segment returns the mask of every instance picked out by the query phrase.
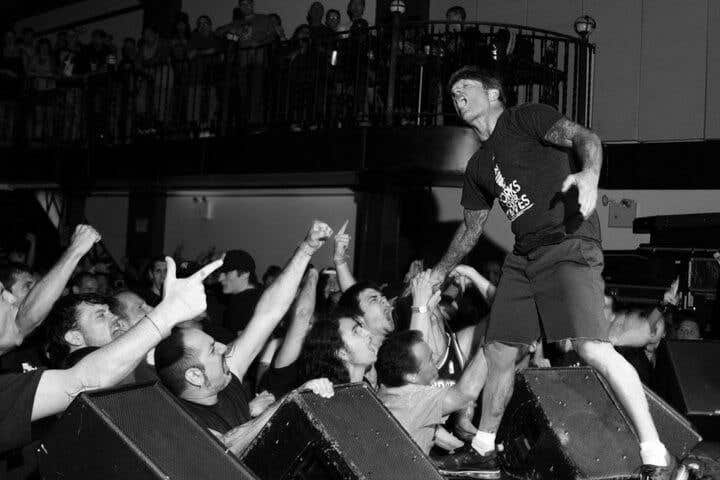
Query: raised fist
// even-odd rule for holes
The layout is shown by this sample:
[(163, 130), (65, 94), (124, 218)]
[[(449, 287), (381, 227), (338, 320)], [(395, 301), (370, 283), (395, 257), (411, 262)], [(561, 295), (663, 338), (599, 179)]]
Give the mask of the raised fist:
[(325, 223), (315, 219), (312, 226), (306, 236), (305, 241), (310, 247), (316, 251), (321, 248), (325, 241), (332, 236), (333, 230)]
[(101, 235), (92, 226), (81, 224), (76, 227), (71, 240), (71, 248), (73, 248), (82, 255), (84, 255), (89, 252), (93, 245), (101, 240)]

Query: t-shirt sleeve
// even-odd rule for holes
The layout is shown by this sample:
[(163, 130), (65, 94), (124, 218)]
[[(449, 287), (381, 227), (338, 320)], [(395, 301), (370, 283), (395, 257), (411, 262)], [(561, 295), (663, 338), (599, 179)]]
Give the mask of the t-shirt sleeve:
[(483, 174), (488, 175), (492, 172), (485, 155), (478, 151), (468, 162), (464, 176), (461, 204), (466, 210), (483, 210), (490, 209), (494, 200), (494, 195), (486, 184), (487, 179), (483, 178)]
[(514, 112), (514, 118), (515, 122), (520, 129), (531, 136), (544, 142), (544, 138), (549, 129), (559, 120), (564, 116), (554, 108), (550, 106), (542, 104), (528, 104), (517, 108)]
[(43, 371), (37, 370), (31, 373), (19, 374), (10, 374), (0, 375), (0, 453), (19, 447), (31, 442), (31, 422), (34, 399)]
[(260, 391), (267, 390), (277, 398), (285, 395), (294, 389), (300, 386), (297, 361), (287, 366), (280, 368), (273, 367), (268, 370), (263, 377), (260, 383)]
[(424, 427), (442, 424), (443, 420), (442, 408), (444, 400), (450, 387), (441, 388), (428, 386), (413, 393), (412, 397), (413, 412), (418, 413), (414, 420), (415, 426), (420, 427)]

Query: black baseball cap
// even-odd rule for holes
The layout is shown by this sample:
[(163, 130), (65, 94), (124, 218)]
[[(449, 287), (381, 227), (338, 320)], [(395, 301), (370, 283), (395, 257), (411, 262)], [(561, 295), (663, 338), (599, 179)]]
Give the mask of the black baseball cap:
[(252, 256), (244, 250), (230, 250), (225, 253), (224, 261), (222, 266), (218, 270), (219, 273), (226, 273), (235, 270), (254, 273), (256, 268), (255, 262)]

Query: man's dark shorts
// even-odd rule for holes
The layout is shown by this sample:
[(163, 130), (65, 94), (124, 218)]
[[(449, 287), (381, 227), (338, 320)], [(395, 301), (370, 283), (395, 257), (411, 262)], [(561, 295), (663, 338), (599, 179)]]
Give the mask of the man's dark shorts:
[(604, 253), (596, 242), (573, 237), (555, 245), (539, 247), (527, 255), (508, 254), (503, 267), (502, 274), (493, 303), (485, 343), (496, 341), (512, 344), (530, 344), (542, 336), (549, 342), (564, 339), (581, 339), (608, 340), (608, 325), (603, 316), (604, 282), (602, 276)]

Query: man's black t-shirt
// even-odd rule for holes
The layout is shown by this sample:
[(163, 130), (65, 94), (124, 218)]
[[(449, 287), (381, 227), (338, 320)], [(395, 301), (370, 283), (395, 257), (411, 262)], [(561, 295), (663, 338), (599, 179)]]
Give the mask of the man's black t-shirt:
[(8, 374), (0, 375), (0, 453), (16, 448), (31, 442), (31, 423), (33, 403), (43, 370), (37, 370), (29, 373), (19, 374)]
[(223, 326), (230, 331), (233, 335), (237, 335), (237, 332), (245, 329), (252, 317), (256, 306), (262, 293), (260, 289), (254, 288), (235, 294), (228, 295), (227, 306), (223, 318)]
[(195, 403), (182, 399), (182, 403), (196, 420), (204, 427), (212, 429), (222, 434), (226, 433), (230, 430), (252, 419), (251, 418), (249, 407), (249, 403), (252, 399), (252, 395), (243, 385), (238, 378), (233, 375), (231, 381), (225, 389), (218, 393), (218, 402), (214, 405), (204, 405)]
[(515, 252), (525, 254), (540, 246), (559, 243), (567, 238), (579, 237), (600, 243), (599, 219), (595, 211), (587, 220), (583, 220), (577, 202), (577, 190), (573, 189), (566, 195), (561, 194), (562, 183), (568, 175), (579, 171), (571, 151), (551, 145), (544, 140), (545, 133), (563, 116), (556, 110), (543, 104), (528, 104), (506, 109), (500, 116), (490, 137), (473, 155), (466, 168), (461, 204), (468, 210), (489, 209), (496, 198), (511, 223), (512, 230), (515, 235)]

